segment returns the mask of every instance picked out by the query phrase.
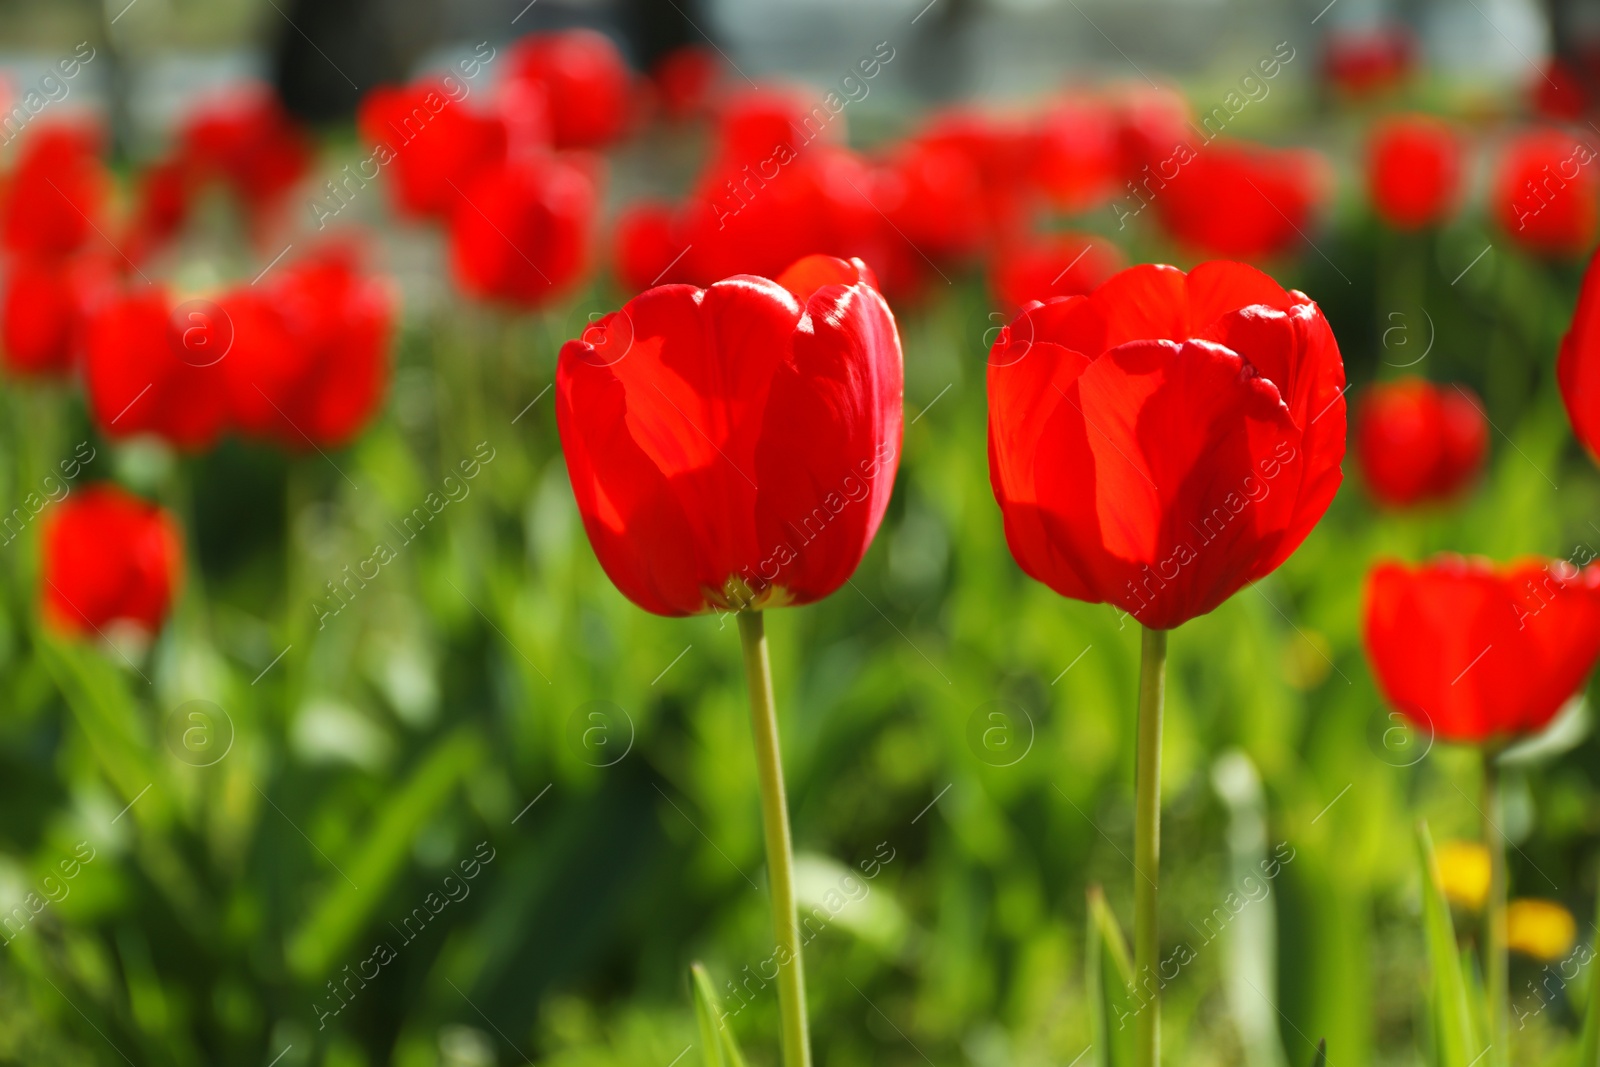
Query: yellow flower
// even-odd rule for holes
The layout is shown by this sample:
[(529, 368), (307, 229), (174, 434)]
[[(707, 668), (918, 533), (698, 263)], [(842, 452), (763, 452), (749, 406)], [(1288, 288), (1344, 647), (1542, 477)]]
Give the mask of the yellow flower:
[(1575, 919), (1567, 909), (1552, 901), (1533, 899), (1518, 899), (1510, 902), (1507, 909), (1507, 942), (1509, 948), (1546, 963), (1563, 959), (1572, 949), (1576, 939), (1577, 927)]
[(1476, 911), (1482, 908), (1487, 897), (1491, 880), (1490, 857), (1487, 849), (1479, 843), (1467, 841), (1444, 841), (1436, 848), (1436, 858), (1440, 874), (1442, 891), (1451, 902), (1466, 910)]

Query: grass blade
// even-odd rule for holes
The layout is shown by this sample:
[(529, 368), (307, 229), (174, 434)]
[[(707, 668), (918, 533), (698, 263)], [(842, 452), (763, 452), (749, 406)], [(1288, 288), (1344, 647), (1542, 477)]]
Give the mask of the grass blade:
[(1133, 969), (1127, 945), (1099, 886), (1091, 886), (1088, 892), (1087, 975), (1093, 1026), (1093, 1040), (1100, 1067), (1132, 1067), (1134, 1031), (1130, 1024), (1144, 1003), (1135, 994)]
[(1430, 966), (1430, 1006), (1434, 1039), (1433, 1060), (1436, 1067), (1468, 1067), (1481, 1052), (1481, 1040), (1474, 1031), (1473, 1016), (1468, 999), (1468, 989), (1455, 936), (1448, 904), (1443, 895), (1431, 837), (1425, 822), (1419, 822), (1417, 832), (1422, 878), (1424, 932)]
[(730, 1028), (722, 1022), (723, 1014), (721, 1003), (708, 973), (703, 965), (697, 962), (691, 965), (691, 982), (693, 986), (698, 1026), (701, 1040), (702, 1058), (705, 1067), (745, 1067), (745, 1062)]

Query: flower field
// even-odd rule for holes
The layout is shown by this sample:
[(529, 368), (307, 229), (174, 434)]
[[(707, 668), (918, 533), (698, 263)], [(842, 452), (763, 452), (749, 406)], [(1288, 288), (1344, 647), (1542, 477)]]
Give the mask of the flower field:
[(1510, 96), (1442, 76), (1402, 25), (1307, 31), (1203, 79), (1062, 68), (1047, 92), (936, 105), (892, 94), (911, 38), (836, 42), (849, 63), (831, 83), (756, 74), (708, 37), (646, 61), (599, 31), (528, 20), (377, 86), (340, 122), (307, 123), (266, 82), (233, 83), (186, 101), (162, 137), (133, 145), (68, 89), (115, 58), (104, 40), (59, 48), (44, 79), (10, 84), (0, 137), (0, 1063), (398, 1067), (889, 1064), (1600, 1067), (1600, 746), (1588, 697), (1600, 641), (1600, 64), (1561, 36)]

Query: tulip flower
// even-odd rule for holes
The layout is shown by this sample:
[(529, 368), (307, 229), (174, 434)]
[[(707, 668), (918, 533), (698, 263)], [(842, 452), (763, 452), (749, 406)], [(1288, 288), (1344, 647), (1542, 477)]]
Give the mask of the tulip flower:
[(1319, 158), (1309, 150), (1271, 149), (1254, 145), (1216, 142), (1173, 157), (1167, 171), (1151, 175), (1138, 185), (1136, 196), (1152, 203), (1164, 227), (1178, 242), (1207, 254), (1256, 258), (1283, 254), (1304, 239), (1319, 195)]
[(1373, 386), (1366, 392), (1356, 418), (1357, 455), (1368, 490), (1380, 503), (1397, 508), (1452, 497), (1478, 475), (1488, 451), (1488, 426), (1478, 399), (1461, 386), (1442, 388), (1417, 377)]
[(1443, 121), (1424, 115), (1395, 116), (1376, 127), (1369, 143), (1368, 190), (1376, 211), (1392, 228), (1409, 231), (1447, 221), (1459, 198), (1462, 172), (1461, 145), (1451, 128)]
[(265, 86), (249, 86), (209, 102), (187, 118), (181, 134), (183, 156), (200, 175), (217, 178), (226, 184), (252, 212), (270, 208), (309, 171), (312, 149), (309, 137), (296, 125), (271, 89)]
[(75, 492), (55, 506), (42, 535), (40, 598), (44, 617), (55, 627), (69, 634), (101, 633), (111, 623), (129, 622), (151, 633), (158, 631), (170, 609), (181, 578), (183, 554), (179, 525), (169, 513), (112, 485), (98, 485)]
[(1584, 80), (1572, 66), (1559, 59), (1552, 59), (1543, 66), (1538, 75), (1531, 80), (1531, 103), (1535, 112), (1543, 117), (1559, 122), (1580, 122), (1592, 107)]
[(1101, 238), (1077, 233), (1063, 233), (1035, 243), (1001, 252), (991, 268), (991, 286), (996, 304), (1012, 315), (1031, 301), (1044, 301), (1054, 297), (1086, 294), (1097, 288), (1123, 266), (1123, 256), (1116, 246)]
[(1363, 637), (1368, 657), (1384, 697), (1431, 737), (1479, 746), (1481, 752), (1483, 837), (1490, 851), (1491, 874), (1483, 942), (1485, 985), (1490, 1007), (1490, 1043), (1503, 1045), (1508, 1029), (1505, 839), (1501, 833), (1497, 757), (1505, 744), (1543, 729), (1581, 686), (1600, 655), (1600, 565), (1533, 559), (1504, 566), (1444, 555), (1415, 569), (1392, 561), (1378, 564), (1368, 577)]
[(1407, 78), (1415, 66), (1416, 44), (1410, 33), (1400, 27), (1381, 26), (1368, 30), (1329, 33), (1323, 58), (1323, 75), (1330, 85), (1350, 96), (1368, 96), (1393, 88)]
[(392, 173), (394, 204), (401, 215), (412, 218), (447, 218), (460, 203), (463, 193), (479, 173), (504, 161), (508, 135), (505, 122), (497, 115), (479, 113), (447, 92), (443, 79), (424, 79), (404, 87), (379, 87), (365, 96), (358, 111), (358, 126), (363, 139), (373, 147), (373, 163)]
[[(1159, 964), (1156, 922), (1159, 869), (1159, 761), (1166, 631), (1213, 609), (1238, 589), (1269, 574), (1291, 554), (1319, 520), (1337, 490), (1345, 445), (1344, 372), (1335, 338), (1315, 302), (1245, 265), (1212, 261), (1186, 274), (1168, 266), (1144, 265), (1123, 271), (1086, 296), (1061, 297), (1028, 306), (996, 339), (988, 362), (990, 475), (1011, 551), (1024, 572), (1070, 598), (1115, 604), (1143, 624), (1135, 820), (1135, 971), (1154, 975)], [(1136, 1020), (1135, 1063), (1155, 1067), (1159, 1044), (1158, 1010), (1146, 1010)]]
[(9, 252), (39, 256), (61, 257), (73, 253), (97, 238), (96, 225), (101, 217), (110, 181), (98, 157), (99, 135), (94, 129), (62, 123), (29, 130), (22, 139), (17, 163), (8, 180), (0, 204), (0, 241)]
[(670, 121), (682, 121), (695, 116), (704, 110), (720, 69), (719, 57), (710, 49), (696, 46), (684, 46), (673, 50), (657, 61), (651, 71), (651, 79), (662, 110)]
[(1575, 434), (1590, 456), (1600, 462), (1600, 253), (1596, 253), (1586, 270), (1570, 327), (1560, 343), (1556, 369), (1561, 396)]
[(1073, 97), (1057, 103), (1042, 116), (1039, 123), (1031, 181), (1043, 191), (1058, 210), (1068, 213), (1082, 212), (1106, 203), (1118, 190), (1120, 161), (1117, 112), (1108, 101), (1084, 97)]
[(528, 36), (511, 48), (506, 61), (511, 82), (523, 82), (542, 88), (547, 98), (555, 148), (597, 148), (612, 143), (621, 137), (631, 117), (632, 75), (616, 46), (605, 35), (586, 28)]
[(562, 347), (555, 380), (558, 428), (579, 513), (601, 566), (625, 597), (661, 616), (737, 611), (750, 689), (778, 955), (784, 1062), (789, 1067), (810, 1064), (788, 822), (762, 610), (819, 600), (848, 580), (870, 544), (890, 499), (901, 444), (903, 375), (900, 343), (892, 314), (864, 263), (813, 255), (772, 280), (751, 276), (731, 277), (704, 289), (672, 284), (647, 290)]
[(189, 309), (180, 319), (178, 308), (164, 290), (151, 285), (111, 299), (91, 315), (86, 327), (84, 365), (85, 387), (91, 413), (102, 432), (115, 439), (150, 433), (188, 451), (210, 447), (227, 427), (231, 413), (218, 371), (212, 369), (231, 344), (231, 326), (213, 307)]
[[(339, 447), (348, 443), (372, 418), (384, 399), (389, 373), (389, 352), (396, 310), (395, 297), (385, 280), (359, 274), (350, 258), (331, 252), (287, 267), (269, 291), (298, 355), (285, 361), (304, 366), (299, 378), (277, 391), (262, 382), (261, 393), (271, 395), (281, 417), (270, 434), (282, 446), (297, 452), (312, 447)], [(246, 362), (242, 358), (234, 364), (222, 365), (234, 373)]]
[(51, 257), (18, 257), (9, 262), (0, 295), (0, 359), (8, 372), (29, 377), (65, 377), (75, 370), (84, 314), (113, 280), (113, 266), (98, 255), (84, 253), (64, 260)]
[(579, 281), (591, 261), (599, 196), (593, 171), (569, 159), (541, 154), (510, 161), (485, 171), (463, 191), (450, 219), (451, 263), (461, 288), (474, 295), (523, 307), (541, 306), (569, 291)]
[(1542, 130), (1517, 136), (1504, 150), (1494, 180), (1490, 205), (1501, 228), (1517, 243), (1536, 255), (1553, 258), (1573, 258), (1591, 249), (1600, 221), (1600, 177), (1596, 173), (1596, 152), (1584, 138), (1555, 130)]

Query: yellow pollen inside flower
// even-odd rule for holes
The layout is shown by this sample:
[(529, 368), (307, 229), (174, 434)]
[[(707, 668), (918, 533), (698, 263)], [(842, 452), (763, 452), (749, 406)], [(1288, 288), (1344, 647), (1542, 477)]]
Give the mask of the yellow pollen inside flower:
[(1436, 855), (1443, 893), (1452, 903), (1466, 910), (1476, 911), (1482, 908), (1487, 898), (1491, 878), (1490, 857), (1487, 849), (1479, 843), (1467, 841), (1446, 841), (1437, 846)]
[(1537, 899), (1519, 899), (1510, 902), (1507, 909), (1507, 942), (1509, 948), (1544, 962), (1552, 962), (1562, 959), (1571, 951), (1577, 937), (1577, 924), (1572, 914), (1558, 903)]

